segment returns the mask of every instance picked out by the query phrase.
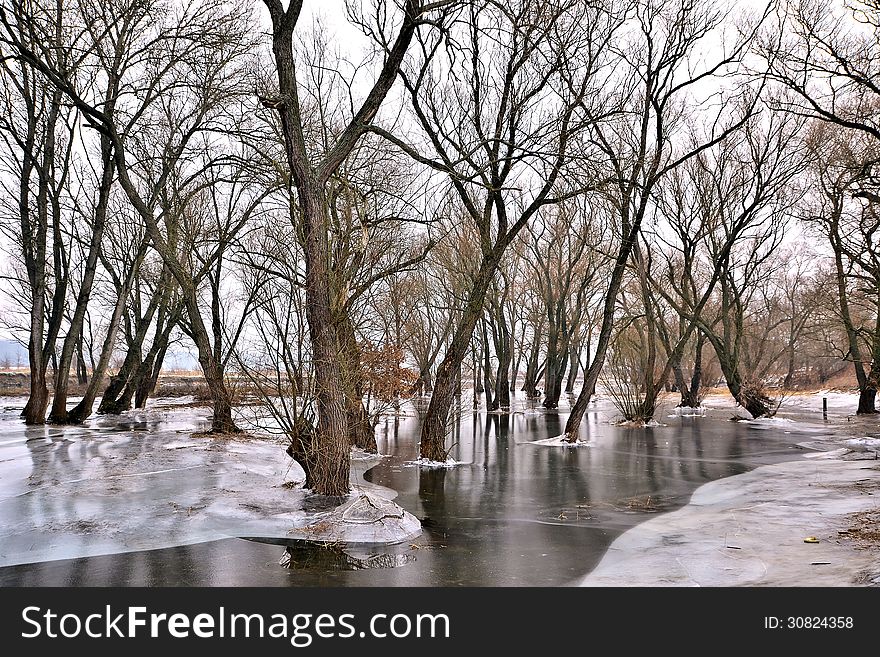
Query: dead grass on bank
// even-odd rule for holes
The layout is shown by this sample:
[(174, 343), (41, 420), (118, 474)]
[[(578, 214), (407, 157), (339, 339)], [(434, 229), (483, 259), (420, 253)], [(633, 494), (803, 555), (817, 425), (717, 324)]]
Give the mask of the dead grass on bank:
[(857, 549), (880, 550), (880, 507), (856, 513), (848, 515), (849, 528), (839, 531), (840, 538), (851, 540)]

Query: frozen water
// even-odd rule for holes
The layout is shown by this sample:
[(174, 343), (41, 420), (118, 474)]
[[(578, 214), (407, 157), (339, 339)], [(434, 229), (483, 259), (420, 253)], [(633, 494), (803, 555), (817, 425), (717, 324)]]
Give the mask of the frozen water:
[[(847, 515), (874, 507), (871, 496), (852, 494), (852, 487), (861, 484), (880, 485), (880, 470), (838, 460), (798, 461), (764, 466), (750, 472), (702, 485), (693, 495), (689, 504), (674, 512), (655, 517), (631, 529), (614, 541), (597, 567), (580, 584), (587, 586), (851, 586), (860, 571), (876, 572), (876, 556), (867, 550), (858, 551), (838, 538), (848, 527)], [(819, 545), (804, 544), (803, 537), (819, 536)], [(811, 567), (818, 559), (828, 564), (821, 569)]]
[[(451, 430), (450, 456), (468, 467), (405, 467), (418, 459), (419, 417), (389, 418), (376, 429), (379, 448), (391, 458), (365, 455), (351, 462), (356, 501), (361, 493), (391, 498), (423, 520), (424, 534), (392, 547), (358, 547), (358, 558), (370, 562), (361, 568), (331, 570), (303, 545), (294, 572), (278, 567), (279, 544), (290, 538), (321, 539), (322, 521), (332, 522), (333, 506), (319, 504), (300, 489), (302, 473), (284, 454), (282, 440), (225, 441), (189, 434), (205, 427), (206, 409), (155, 407), (149, 413), (93, 419), (86, 428), (24, 428), (16, 411), (0, 417), (0, 472), (0, 553), (15, 549), (24, 565), (0, 569), (2, 585), (66, 584), (155, 585), (181, 584), (411, 586), (466, 585), (562, 585), (591, 571), (616, 536), (640, 522), (685, 504), (698, 485), (760, 465), (800, 457), (797, 440), (842, 445), (841, 427), (855, 438), (871, 433), (862, 423), (824, 424), (823, 434), (800, 437), (809, 421), (785, 425), (728, 422), (733, 402), (713, 402), (706, 420), (672, 419), (654, 430), (632, 430), (609, 424), (616, 410), (606, 400), (592, 405), (580, 432), (591, 449), (540, 449), (524, 446), (562, 433), (566, 411), (504, 416), (471, 413), (468, 399)], [(404, 568), (375, 568), (386, 554), (403, 555)], [(103, 552), (109, 556), (42, 563), (29, 562)], [(31, 473), (47, 488), (23, 496)], [(256, 536), (262, 542), (209, 539), (224, 536)], [(171, 547), (156, 551), (136, 551), (163, 545)], [(95, 482), (72, 482), (92, 476)], [(115, 484), (117, 491), (100, 490)]]
[(420, 532), (419, 521), (392, 502), (394, 491), (363, 481), (363, 473), (382, 459), (355, 461), (352, 466), (354, 502), (368, 500), (384, 513), (375, 523), (352, 523), (333, 507), (316, 512), (304, 508), (310, 494), (302, 489), (303, 470), (285, 454), (285, 442), (276, 439), (191, 437), (192, 432), (207, 428), (207, 409), (158, 403), (156, 409), (96, 418), (84, 426), (25, 428), (17, 417), (0, 419), (2, 475), (0, 479), (0, 566), (187, 544), (235, 536), (255, 536), (284, 539), (337, 540), (371, 543), (409, 540)]
[(771, 417), (763, 417), (751, 419), (744, 419), (740, 421), (755, 424), (773, 424), (777, 425), (784, 424), (790, 424), (795, 422), (795, 420), (786, 417), (775, 416)]

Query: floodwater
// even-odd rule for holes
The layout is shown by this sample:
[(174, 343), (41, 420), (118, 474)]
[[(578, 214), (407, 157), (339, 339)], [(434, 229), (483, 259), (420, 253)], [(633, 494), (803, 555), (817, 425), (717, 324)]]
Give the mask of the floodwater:
[(586, 416), (581, 435), (590, 446), (567, 448), (534, 445), (534, 441), (561, 434), (567, 412), (545, 412), (520, 405), (520, 412), (508, 416), (464, 411), (452, 430), (450, 455), (462, 464), (452, 468), (427, 469), (407, 463), (418, 457), (419, 412), (385, 419), (376, 430), (380, 453), (391, 455), (367, 472), (364, 479), (399, 492), (396, 502), (422, 520), (425, 532), (412, 542), (390, 547), (344, 550), (344, 546), (320, 547), (298, 544), (287, 550), (281, 541), (242, 537), (156, 549), (0, 567), (0, 586), (199, 586), (203, 585), (250, 586), (560, 586), (574, 583), (591, 571), (616, 536), (651, 516), (683, 506), (699, 485), (765, 464), (800, 458), (800, 423), (758, 424), (731, 422), (729, 408), (701, 417), (669, 417), (664, 413), (661, 427), (627, 428), (610, 425), (611, 408), (594, 404)]

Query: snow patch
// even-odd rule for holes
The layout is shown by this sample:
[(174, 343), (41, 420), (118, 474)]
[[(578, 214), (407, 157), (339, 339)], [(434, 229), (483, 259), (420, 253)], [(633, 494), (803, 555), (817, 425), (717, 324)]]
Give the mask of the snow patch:
[(616, 426), (628, 428), (649, 428), (666, 426), (653, 419), (646, 422), (642, 420), (625, 420), (613, 423)]
[(773, 425), (786, 424), (796, 424), (797, 422), (790, 418), (775, 416), (771, 417), (764, 417), (739, 420), (744, 423), (755, 424)]
[(679, 406), (672, 409), (672, 413), (668, 417), (672, 418), (679, 417), (705, 417), (707, 413), (707, 408), (703, 406), (697, 407)]
[(587, 441), (580, 439), (573, 443), (568, 441), (564, 435), (561, 435), (545, 439), (529, 442), (525, 444), (541, 446), (571, 448), (582, 447), (589, 447), (593, 445)]
[(847, 440), (843, 443), (851, 449), (855, 451), (876, 451), (880, 446), (880, 438), (865, 437), (863, 438), (856, 438)]
[(370, 452), (358, 447), (351, 447), (351, 459), (354, 461), (361, 461), (387, 458), (391, 456), (388, 454), (383, 454), (376, 452)]
[(448, 458), (444, 461), (437, 461), (424, 458), (420, 458), (415, 460), (405, 462), (403, 466), (412, 467), (439, 468), (452, 468), (460, 465), (464, 465), (465, 463), (457, 461), (451, 458)]
[(841, 458), (852, 450), (845, 448), (833, 449), (835, 450), (814, 452), (803, 456), (809, 459), (820, 459), (824, 460)]

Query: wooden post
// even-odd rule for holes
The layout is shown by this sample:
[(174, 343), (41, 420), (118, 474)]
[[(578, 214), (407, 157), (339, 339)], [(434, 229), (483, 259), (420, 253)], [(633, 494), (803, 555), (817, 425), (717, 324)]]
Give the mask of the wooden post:
[(823, 413), (823, 419), (827, 421), (827, 397), (823, 397), (822, 403)]

